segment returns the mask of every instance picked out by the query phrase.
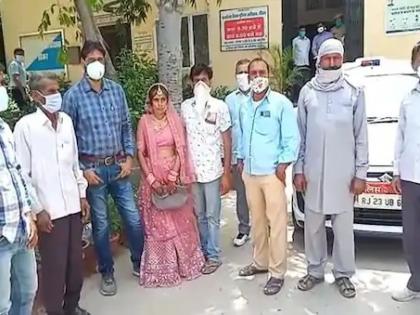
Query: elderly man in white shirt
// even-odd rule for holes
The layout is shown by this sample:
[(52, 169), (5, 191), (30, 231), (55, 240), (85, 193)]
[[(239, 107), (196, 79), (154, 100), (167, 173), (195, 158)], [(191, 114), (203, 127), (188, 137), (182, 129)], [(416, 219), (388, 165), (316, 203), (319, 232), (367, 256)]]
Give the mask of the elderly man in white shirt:
[[(400, 291), (393, 294), (393, 299), (400, 302), (406, 302), (420, 297), (420, 252), (419, 248), (420, 240), (420, 235), (419, 231), (420, 227), (420, 81), (409, 95), (404, 99), (401, 105), (400, 110), (399, 124), (395, 148), (394, 173), (394, 178), (393, 185), (395, 190), (402, 195), (403, 235), (403, 245), (411, 276), (405, 288)], [(413, 48), (412, 55), (412, 65), (420, 79), (420, 42)]]
[(37, 221), (39, 232), (39, 246), (42, 262), (43, 296), (46, 310), (49, 315), (85, 315), (89, 313), (78, 306), (83, 280), (82, 249), (82, 220), (87, 218), (89, 211), (89, 206), (85, 198), (86, 194), (87, 183), (79, 167), (77, 146), (74, 129), (70, 117), (60, 111), (62, 101), (57, 76), (53, 74), (34, 75), (30, 81), (31, 95), (38, 108), (36, 112), (22, 118), (17, 124), (14, 131), (17, 155), (21, 163), (22, 171), (29, 176), (34, 187), (43, 211), (37, 213)]
[(231, 156), (232, 152), (231, 137), (231, 121), (228, 106), (222, 101), (210, 96), (210, 88), (213, 72), (209, 66), (200, 63), (191, 68), (190, 78), (194, 85), (194, 97), (183, 102), (181, 106), (181, 115), (185, 123), (189, 148), (196, 174), (196, 182), (193, 186), (193, 191), (195, 202), (195, 209), (198, 221), (202, 249), (207, 261), (202, 270), (202, 274), (212, 274), (221, 266), (220, 251), (220, 229), (221, 195), (228, 193), (231, 187)]

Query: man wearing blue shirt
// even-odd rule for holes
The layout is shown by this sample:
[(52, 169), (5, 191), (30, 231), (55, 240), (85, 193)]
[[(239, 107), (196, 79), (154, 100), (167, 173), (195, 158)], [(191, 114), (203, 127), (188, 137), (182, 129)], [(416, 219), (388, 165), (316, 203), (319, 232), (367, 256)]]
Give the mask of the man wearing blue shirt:
[(246, 198), (245, 187), (241, 175), (237, 170), (237, 159), (235, 155), (235, 149), (237, 145), (235, 134), (239, 126), (238, 122), (239, 114), (239, 110), (242, 105), (247, 102), (250, 96), (250, 88), (248, 72), (248, 68), (250, 60), (248, 59), (242, 59), (237, 62), (235, 69), (237, 85), (238, 89), (229, 94), (224, 101), (228, 106), (232, 124), (232, 148), (233, 152), (232, 157), (232, 168), (234, 187), (237, 195), (236, 202), (236, 210), (239, 223), (238, 229), (238, 233), (233, 242), (235, 246), (239, 247), (244, 245), (248, 241), (250, 232), (249, 215), (249, 211)]
[(105, 73), (105, 51), (100, 42), (86, 41), (80, 55), (85, 67), (85, 74), (81, 81), (75, 84), (65, 95), (63, 101), (63, 111), (72, 118), (78, 146), (80, 166), (89, 185), (87, 191), (87, 198), (91, 207), (91, 213), (94, 243), (102, 278), (100, 293), (105, 296), (116, 295), (117, 287), (114, 277), (114, 268), (109, 239), (110, 233), (110, 226), (108, 222), (107, 201), (110, 193), (115, 202), (124, 224), (129, 243), (133, 268), (133, 275), (139, 276), (140, 260), (143, 248), (143, 235), (139, 212), (134, 201), (133, 190), (129, 177), (131, 173), (132, 162), (135, 151), (130, 116), (124, 91), (118, 83), (103, 77)]
[(284, 96), (271, 90), (269, 86), (269, 67), (267, 62), (260, 58), (256, 58), (249, 65), (249, 77), (251, 84), (251, 98), (240, 110), (238, 131), (236, 135), (238, 145), (236, 150), (239, 171), (243, 173), (248, 203), (251, 210), (254, 248), (253, 263), (241, 269), (239, 273), (240, 276), (249, 276), (260, 273), (270, 273), (270, 277), (264, 289), (265, 295), (273, 295), (278, 293), (282, 288), (287, 267), (287, 204), (285, 192), (286, 170), (289, 165), (296, 161), (300, 140), (297, 122), (292, 103)]

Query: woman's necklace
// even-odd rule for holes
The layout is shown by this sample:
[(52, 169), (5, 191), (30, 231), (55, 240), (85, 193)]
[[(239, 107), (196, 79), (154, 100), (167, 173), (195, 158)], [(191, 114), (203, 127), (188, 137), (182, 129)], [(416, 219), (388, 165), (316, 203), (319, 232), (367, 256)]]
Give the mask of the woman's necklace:
[(166, 115), (164, 118), (160, 119), (158, 119), (154, 116), (152, 116), (153, 125), (153, 129), (156, 131), (159, 131), (166, 127), (166, 126), (168, 123)]

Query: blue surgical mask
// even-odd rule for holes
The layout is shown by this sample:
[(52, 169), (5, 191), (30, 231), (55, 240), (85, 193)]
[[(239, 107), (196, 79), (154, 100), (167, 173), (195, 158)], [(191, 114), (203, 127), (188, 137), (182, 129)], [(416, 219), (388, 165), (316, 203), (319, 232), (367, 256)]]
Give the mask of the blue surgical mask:
[(306, 35), (306, 31), (299, 31), (299, 37), (304, 38)]

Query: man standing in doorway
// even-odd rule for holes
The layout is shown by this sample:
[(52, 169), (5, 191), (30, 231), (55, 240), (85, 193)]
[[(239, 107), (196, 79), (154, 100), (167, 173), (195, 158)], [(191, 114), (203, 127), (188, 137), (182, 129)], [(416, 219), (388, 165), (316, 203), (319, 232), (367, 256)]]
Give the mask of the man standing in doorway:
[(141, 227), (140, 216), (135, 203), (132, 185), (129, 178), (131, 171), (134, 153), (133, 135), (130, 116), (124, 91), (120, 85), (103, 77), (105, 72), (105, 51), (100, 42), (86, 41), (81, 52), (82, 61), (85, 68), (85, 74), (82, 80), (73, 86), (64, 96), (63, 109), (73, 120), (79, 151), (79, 159), (84, 175), (88, 182), (87, 198), (91, 207), (91, 213), (94, 243), (102, 277), (100, 293), (106, 296), (111, 296), (117, 294), (117, 287), (114, 275), (113, 260), (109, 243), (110, 233), (107, 204), (109, 193), (114, 200), (123, 221), (130, 247), (133, 275), (139, 276), (140, 261), (143, 248), (143, 232)]
[(28, 104), (28, 100), (29, 100), (26, 89), (27, 89), (27, 74), (24, 63), (25, 59), (25, 54), (24, 50), (20, 48), (16, 48), (14, 51), (14, 58), (9, 65), (8, 72), (10, 77), (9, 88), (12, 94), (12, 98), (16, 103), (20, 110), (24, 110)]
[[(19, 164), (16, 157), (14, 140), (12, 132), (7, 124), (0, 117), (0, 315), (10, 315), (31, 314), (33, 303), (37, 289), (37, 278), (35, 254), (33, 249), (37, 243), (37, 231), (32, 215), (32, 211), (41, 211), (40, 207), (29, 181), (25, 180)], [(9, 98), (5, 87), (0, 87), (0, 112), (7, 110)]]
[(360, 194), (365, 190), (368, 165), (368, 147), (367, 124), (365, 109), (365, 100), (363, 91), (350, 84), (345, 78), (342, 70), (344, 50), (342, 43), (336, 39), (329, 39), (322, 44), (318, 56), (316, 76), (302, 88), (298, 104), (298, 123), (301, 135), (301, 143), (298, 160), (294, 168), (294, 184), (298, 192), (305, 192), (305, 252), (308, 265), (306, 276), (299, 280), (298, 288), (303, 291), (308, 291), (324, 280), (325, 266), (328, 258), (325, 217), (330, 214), (334, 234), (333, 257), (333, 272), (339, 292), (346, 298), (354, 298), (357, 292), (350, 279), (355, 272), (355, 259), (353, 225), (354, 196)]
[(339, 14), (335, 16), (334, 21), (335, 25), (331, 28), (331, 32), (335, 38), (341, 41), (344, 46), (345, 37), (346, 33), (346, 27), (344, 22), (344, 18), (343, 14)]
[(86, 194), (87, 183), (79, 166), (77, 145), (72, 122), (69, 116), (61, 112), (62, 99), (59, 90), (59, 84), (57, 75), (53, 74), (32, 75), (29, 85), (33, 99), (39, 108), (36, 112), (23, 117), (16, 125), (14, 131), (17, 155), (22, 167), (22, 171), (30, 178), (38, 197), (43, 210), (37, 214), (37, 222), (39, 233), (39, 249), (42, 261), (43, 301), (48, 315), (89, 315), (89, 313), (78, 306), (83, 280), (82, 239), (83, 219), (87, 219), (89, 212), (89, 206), (85, 198)]
[(249, 65), (249, 71), (252, 93), (247, 103), (241, 107), (239, 121), (240, 127), (237, 135), (238, 150), (237, 154), (239, 173), (243, 173), (248, 203), (251, 211), (252, 223), (252, 239), (254, 247), (253, 263), (241, 269), (239, 273), (240, 276), (250, 276), (260, 273), (270, 273), (270, 277), (264, 288), (264, 294), (269, 295), (277, 294), (282, 288), (287, 267), (287, 201), (285, 193), (286, 177), (286, 170), (290, 164), (296, 161), (299, 145), (299, 133), (292, 103), (284, 96), (269, 89), (269, 65), (264, 59), (256, 58)]
[(318, 59), (318, 52), (323, 42), (334, 37), (332, 33), (328, 31), (324, 23), (320, 22), (319, 24), (318, 22), (317, 30), (318, 34), (314, 37), (312, 44), (312, 54), (314, 59)]
[(309, 57), (311, 45), (310, 39), (306, 36), (306, 29), (303, 25), (299, 27), (299, 29), (298, 36), (293, 39), (292, 44), (294, 63), (295, 67), (302, 67), (307, 66), (308, 68), (310, 64), (309, 61)]
[(239, 111), (242, 105), (247, 102), (250, 96), (250, 88), (248, 71), (248, 67), (250, 60), (246, 59), (240, 59), (236, 65), (236, 80), (238, 89), (234, 91), (226, 97), (225, 101), (229, 108), (232, 125), (232, 150), (233, 154), (232, 159), (232, 168), (234, 188), (236, 191), (237, 196), (236, 201), (236, 210), (239, 223), (238, 230), (238, 234), (233, 242), (235, 246), (239, 247), (244, 245), (249, 238), (250, 229), (248, 204), (246, 198), (245, 187), (242, 178), (242, 174), (239, 173), (237, 169), (237, 160), (235, 153), (237, 146), (236, 140), (237, 128), (239, 128)]
[[(231, 187), (231, 122), (228, 107), (224, 102), (210, 96), (211, 82), (213, 75), (213, 70), (208, 66), (201, 63), (192, 67), (190, 74), (190, 78), (194, 86), (194, 97), (183, 102), (181, 106), (181, 115), (185, 123), (190, 153), (195, 169), (197, 182), (193, 186), (193, 191), (195, 202), (195, 210), (197, 215), (201, 242), (203, 251), (206, 258), (206, 263), (202, 270), (202, 274), (213, 274), (222, 264), (220, 257), (220, 226), (221, 196), (229, 192)], [(222, 146), (224, 151), (222, 164)]]

